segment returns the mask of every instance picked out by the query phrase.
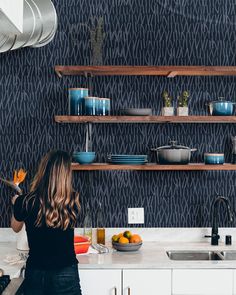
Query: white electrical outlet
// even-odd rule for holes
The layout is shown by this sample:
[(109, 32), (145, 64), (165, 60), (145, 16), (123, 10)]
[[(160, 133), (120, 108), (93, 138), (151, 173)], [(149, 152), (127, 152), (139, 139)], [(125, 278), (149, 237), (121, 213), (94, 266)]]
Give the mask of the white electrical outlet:
[(144, 224), (144, 208), (128, 208), (128, 224)]

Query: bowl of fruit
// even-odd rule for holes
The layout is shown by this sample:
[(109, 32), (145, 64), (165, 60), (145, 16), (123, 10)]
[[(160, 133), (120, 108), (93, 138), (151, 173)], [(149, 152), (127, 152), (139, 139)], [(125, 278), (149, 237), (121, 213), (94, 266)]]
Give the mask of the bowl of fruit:
[(113, 248), (119, 251), (127, 252), (136, 251), (140, 249), (142, 245), (142, 241), (141, 237), (137, 234), (133, 234), (129, 231), (126, 231), (117, 235), (113, 235), (112, 240), (112, 242)]

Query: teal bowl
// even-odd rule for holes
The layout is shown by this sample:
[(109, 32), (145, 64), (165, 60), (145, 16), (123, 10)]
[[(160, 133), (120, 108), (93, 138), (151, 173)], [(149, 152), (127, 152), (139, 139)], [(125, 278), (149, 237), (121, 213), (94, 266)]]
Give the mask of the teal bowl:
[(224, 164), (224, 154), (210, 153), (205, 153), (204, 156), (204, 163), (207, 164)]
[(72, 157), (73, 159), (76, 163), (85, 164), (90, 164), (94, 162), (96, 156), (95, 152), (74, 152)]

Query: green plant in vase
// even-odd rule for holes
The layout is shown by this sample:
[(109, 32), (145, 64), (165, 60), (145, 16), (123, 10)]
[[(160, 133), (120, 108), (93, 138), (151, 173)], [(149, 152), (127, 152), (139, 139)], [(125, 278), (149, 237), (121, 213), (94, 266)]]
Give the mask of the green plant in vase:
[(178, 102), (177, 115), (180, 116), (188, 116), (188, 102), (190, 95), (188, 91), (183, 91), (181, 95), (179, 96), (178, 97)]
[(169, 94), (168, 91), (163, 91), (162, 95), (163, 103), (164, 103), (164, 107), (162, 109), (162, 115), (165, 116), (173, 116), (174, 114), (174, 109), (172, 103), (172, 98)]

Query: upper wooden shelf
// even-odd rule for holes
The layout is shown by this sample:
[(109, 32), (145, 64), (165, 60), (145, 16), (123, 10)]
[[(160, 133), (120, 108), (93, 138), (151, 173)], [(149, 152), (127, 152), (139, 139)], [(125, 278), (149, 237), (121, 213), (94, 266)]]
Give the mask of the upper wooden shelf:
[(236, 116), (55, 116), (55, 121), (58, 123), (236, 123)]
[(171, 78), (178, 76), (236, 76), (236, 66), (61, 66), (57, 65), (59, 66), (55, 66), (55, 71), (59, 77), (71, 75), (97, 76), (165, 76)]
[(147, 164), (143, 165), (119, 165), (103, 163), (96, 163), (88, 165), (81, 165), (76, 163), (72, 163), (72, 170), (75, 171), (104, 171), (125, 170), (148, 171), (219, 171), (236, 170), (236, 164), (211, 165), (207, 165), (203, 163), (193, 163), (185, 165), (163, 165), (152, 163)]

